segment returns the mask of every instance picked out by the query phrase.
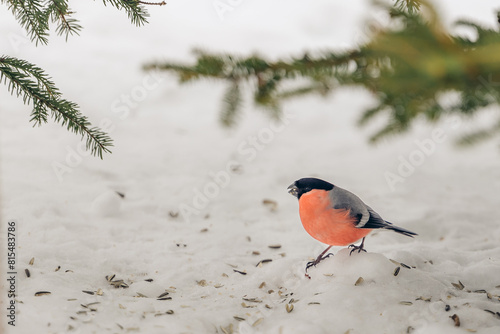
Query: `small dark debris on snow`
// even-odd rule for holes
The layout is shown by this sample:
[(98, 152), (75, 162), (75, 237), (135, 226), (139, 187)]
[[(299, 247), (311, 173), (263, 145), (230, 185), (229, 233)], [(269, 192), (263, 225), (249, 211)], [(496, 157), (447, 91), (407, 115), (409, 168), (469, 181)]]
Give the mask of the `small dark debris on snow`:
[(124, 197), (125, 199), (125, 194), (121, 192), (117, 191), (115, 191), (118, 196), (123, 199)]
[(55, 270), (55, 272), (59, 271), (61, 268), (61, 266), (58, 266)]
[(413, 268), (403, 263), (400, 263), (401, 266), (407, 269), (410, 269)]
[(149, 278), (150, 279), (145, 279), (146, 282), (153, 282), (153, 279)]
[(168, 295), (169, 293), (170, 292), (165, 292), (161, 294), (156, 298), (162, 298)]
[(25, 269), (25, 273), (28, 278), (31, 276), (29, 269)]
[(450, 305), (446, 304), (445, 306), (445, 310), (446, 312), (450, 311), (451, 308)]
[(90, 295), (94, 295), (95, 293), (92, 291), (82, 290), (82, 292)]
[(397, 266), (399, 267), (396, 267), (393, 274), (394, 276), (398, 276), (398, 275), (400, 271), (401, 267)]
[(281, 248), (281, 245), (280, 244), (277, 244), (273, 245), (269, 245), (268, 247), (272, 249), (277, 249)]
[(35, 259), (36, 258), (32, 257), (29, 262), (29, 265), (33, 265), (35, 260)]
[(169, 216), (173, 218), (177, 218), (179, 214), (179, 212), (175, 211), (169, 211)]

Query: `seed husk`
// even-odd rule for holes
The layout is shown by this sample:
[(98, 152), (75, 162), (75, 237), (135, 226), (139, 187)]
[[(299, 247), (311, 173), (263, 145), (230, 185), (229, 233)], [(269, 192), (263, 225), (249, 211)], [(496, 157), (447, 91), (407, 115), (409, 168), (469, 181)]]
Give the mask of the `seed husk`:
[(260, 318), (256, 320), (252, 325), (252, 327), (255, 327), (259, 325), (264, 319), (265, 318)]
[(451, 316), (450, 317), (454, 322), (455, 327), (460, 327), (460, 320), (458, 315), (456, 314), (454, 314)]
[(399, 274), (401, 267), (399, 267), (399, 266), (395, 268), (393, 275), (396, 276)]
[(198, 285), (204, 287), (208, 285), (208, 284), (205, 279), (201, 279), (203, 280), (197, 281), (197, 283)]
[(242, 317), (237, 316), (233, 316), (234, 319), (238, 321), (245, 321), (246, 319)]
[(149, 298), (147, 296), (139, 292), (137, 292), (137, 296), (135, 297), (145, 298)]
[(273, 307), (267, 304), (265, 304), (265, 307), (268, 309), (272, 309)]
[(320, 303), (318, 302), (309, 302), (308, 305), (320, 305)]
[(100, 288), (99, 287), (96, 293), (96, 295), (101, 296), (103, 295), (103, 290)]
[(28, 278), (31, 276), (29, 269), (25, 269), (25, 273)]
[(247, 275), (247, 273), (245, 272), (234, 269), (233, 270), (233, 271), (242, 275)]
[(247, 308), (253, 308), (257, 306), (252, 305), (248, 305), (244, 302), (241, 303), (242, 307)]
[(260, 303), (263, 301), (255, 297), (252, 298), (241, 298), (244, 300), (250, 302)]
[(278, 203), (276, 201), (269, 199), (265, 199), (262, 201), (263, 205), (267, 206), (272, 212), (276, 211), (278, 207)]
[(55, 272), (59, 271), (61, 268), (61, 266), (58, 266), (55, 270)]
[(432, 297), (425, 297), (421, 296), (416, 299), (417, 300), (421, 300), (426, 302), (430, 302)]
[(358, 286), (364, 283), (364, 279), (361, 277), (359, 277), (355, 283), (355, 284), (353, 285)]
[(459, 279), (458, 283), (451, 283), (455, 288), (459, 290), (463, 290), (465, 286), (463, 284)]
[(402, 305), (406, 305), (408, 306), (413, 305), (413, 303), (409, 301), (401, 301), (398, 303)]
[(92, 291), (82, 290), (82, 292), (90, 295), (94, 295), (95, 293)]
[(153, 282), (153, 279), (149, 278), (150, 279), (146, 279), (143, 281), (149, 282)]
[(267, 283), (263, 282), (259, 285), (259, 289), (261, 289), (267, 285), (265, 284)]
[(406, 268), (407, 269), (411, 269), (411, 267), (403, 263), (400, 263), (402, 267)]
[(168, 310), (167, 309), (166, 314), (174, 314), (174, 311), (172, 310)]
[(472, 292), (477, 293), (487, 293), (487, 291), (483, 289), (478, 289), (480, 290), (475, 290)]
[(162, 301), (166, 300), (170, 300), (173, 298), (169, 296), (163, 296), (165, 297), (157, 298), (157, 300)]
[(166, 296), (170, 293), (169, 292), (165, 292), (161, 294), (156, 298), (161, 298)]
[(292, 304), (286, 304), (285, 306), (287, 313), (289, 313), (293, 311), (294, 307), (294, 305)]
[(33, 265), (35, 260), (35, 259), (36, 258), (32, 257), (29, 262), (29, 265)]
[(280, 249), (281, 247), (281, 245), (279, 244), (276, 244), (272, 245), (267, 246), (272, 249)]
[(115, 278), (115, 274), (113, 274), (109, 276), (108, 275), (106, 276), (105, 277), (108, 282), (114, 281), (112, 280)]
[(38, 297), (38, 296), (49, 295), (52, 293), (48, 291), (39, 291), (34, 294), (34, 295)]
[(270, 262), (272, 262), (272, 259), (264, 259), (262, 260), (258, 262), (260, 263), (257, 263), (256, 267), (258, 267), (262, 266), (262, 264)]

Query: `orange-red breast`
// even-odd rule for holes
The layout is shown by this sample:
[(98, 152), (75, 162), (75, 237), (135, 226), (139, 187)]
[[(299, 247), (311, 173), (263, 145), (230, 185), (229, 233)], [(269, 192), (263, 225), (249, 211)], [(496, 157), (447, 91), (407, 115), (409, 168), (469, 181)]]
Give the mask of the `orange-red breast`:
[[(358, 197), (350, 192), (325, 181), (315, 178), (301, 178), (288, 187), (289, 193), (298, 198), (300, 218), (305, 229), (311, 236), (321, 242), (330, 246), (318, 256), (316, 260), (307, 264), (306, 270), (330, 255), (323, 256), (332, 246), (344, 246), (349, 245), (354, 248), (350, 252), (364, 250), (364, 237), (374, 229), (387, 229), (412, 237), (418, 234), (396, 226), (385, 220)], [(351, 245), (362, 238), (360, 246)]]

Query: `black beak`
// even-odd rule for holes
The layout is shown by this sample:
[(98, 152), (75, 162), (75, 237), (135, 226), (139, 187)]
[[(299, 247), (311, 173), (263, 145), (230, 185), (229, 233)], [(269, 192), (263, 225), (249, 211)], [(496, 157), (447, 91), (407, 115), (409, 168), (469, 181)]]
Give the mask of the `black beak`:
[(297, 197), (298, 195), (298, 189), (294, 182), (293, 184), (292, 184), (287, 188), (288, 192), (289, 193), (294, 196)]

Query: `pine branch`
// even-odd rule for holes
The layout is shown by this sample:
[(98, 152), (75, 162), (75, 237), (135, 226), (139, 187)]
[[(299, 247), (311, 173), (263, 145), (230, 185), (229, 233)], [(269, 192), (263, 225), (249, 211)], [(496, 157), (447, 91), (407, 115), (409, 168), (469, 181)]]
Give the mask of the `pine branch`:
[(2, 3), (7, 3), (9, 8), (23, 28), (25, 28), (31, 40), (35, 42), (36, 46), (39, 43), (44, 44), (48, 44), (48, 20), (42, 2), (38, 0), (23, 1), (9, 0), (2, 0)]
[(109, 4), (116, 8), (120, 10), (125, 10), (128, 16), (132, 23), (138, 26), (141, 26), (148, 23), (147, 18), (149, 15), (148, 13), (138, 0), (103, 0), (104, 5)]
[(86, 138), (86, 147), (94, 155), (98, 156), (102, 159), (103, 153), (109, 153), (112, 145), (112, 140), (108, 135), (97, 128), (92, 127), (87, 118), (81, 114), (76, 104), (62, 98), (61, 94), (49, 77), (38, 67), (26, 61), (10, 57), (4, 56), (0, 58), (0, 80), (7, 84), (10, 93), (17, 96), (21, 96), (25, 104), (33, 104), (33, 109), (31, 115), (31, 120), (35, 127), (47, 122), (49, 112), (54, 121), (64, 126), (69, 130)]
[(59, 23), (56, 31), (58, 35), (65, 35), (66, 41), (69, 36), (74, 34), (79, 35), (79, 31), (83, 28), (79, 25), (77, 20), (70, 17), (70, 15), (73, 13), (69, 10), (67, 0), (48, 0), (47, 3), (48, 4), (45, 10), (48, 17), (50, 17), (53, 23)]

